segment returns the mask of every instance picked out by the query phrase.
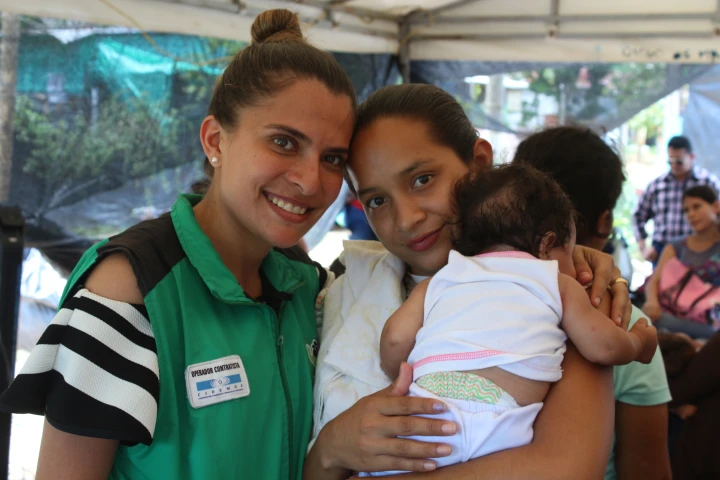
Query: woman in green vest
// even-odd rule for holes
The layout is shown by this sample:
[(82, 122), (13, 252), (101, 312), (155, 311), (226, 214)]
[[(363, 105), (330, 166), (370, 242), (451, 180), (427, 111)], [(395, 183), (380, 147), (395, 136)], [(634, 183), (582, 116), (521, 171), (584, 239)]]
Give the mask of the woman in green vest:
[(262, 13), (252, 25), (252, 44), (236, 55), (218, 81), (200, 135), (211, 184), (206, 196), (181, 195), (169, 215), (142, 223), (91, 248), (70, 276), (59, 313), (41, 338), (19, 376), (0, 399), (3, 411), (33, 413), (46, 416), (37, 479), (300, 479), (312, 422), (312, 386), (317, 345), (315, 301), (328, 276), (297, 249), (291, 250), (338, 196), (355, 118), (356, 97), (350, 79), (333, 57), (304, 42), (297, 16), (285, 9)]

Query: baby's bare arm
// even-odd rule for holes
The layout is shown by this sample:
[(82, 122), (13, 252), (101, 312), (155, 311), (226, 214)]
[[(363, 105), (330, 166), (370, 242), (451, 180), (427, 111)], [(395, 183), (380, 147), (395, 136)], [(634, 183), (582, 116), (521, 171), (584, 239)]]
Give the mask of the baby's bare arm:
[(642, 319), (637, 322), (629, 332), (618, 326), (607, 317), (593, 307), (589, 300), (585, 291), (576, 280), (564, 274), (559, 274), (559, 284), (563, 307), (562, 326), (568, 336), (585, 358), (592, 362), (604, 365), (623, 365), (636, 360), (646, 364), (653, 358), (657, 344), (657, 338), (655, 330), (648, 322)]
[(430, 279), (427, 279), (417, 285), (408, 298), (386, 322), (381, 335), (380, 347), (381, 367), (389, 378), (396, 378), (402, 362), (406, 361), (414, 346), (417, 333), (422, 326), (424, 317), (424, 302), (428, 284)]

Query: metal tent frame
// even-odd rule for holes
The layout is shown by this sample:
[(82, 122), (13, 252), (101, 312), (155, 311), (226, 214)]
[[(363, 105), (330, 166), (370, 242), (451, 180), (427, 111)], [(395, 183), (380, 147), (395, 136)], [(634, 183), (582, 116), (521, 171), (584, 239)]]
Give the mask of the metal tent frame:
[(298, 12), (312, 42), (327, 50), (360, 53), (389, 53), (398, 55), (407, 75), (407, 65), (413, 60), (472, 60), (497, 61), (715, 63), (720, 55), (720, 0), (606, 0), (602, 2), (589, 2), (585, 0), (283, 0), (66, 0), (62, 2), (51, 0), (0, 0), (0, 10), (32, 15), (58, 17), (102, 24), (123, 25), (148, 31), (171, 32), (220, 37), (248, 41), (250, 26), (256, 15), (269, 8), (287, 8)]

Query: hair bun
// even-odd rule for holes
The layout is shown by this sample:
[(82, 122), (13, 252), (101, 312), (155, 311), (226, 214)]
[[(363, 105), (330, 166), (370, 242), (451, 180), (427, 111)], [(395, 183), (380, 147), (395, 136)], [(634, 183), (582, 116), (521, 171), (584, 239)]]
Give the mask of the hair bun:
[(265, 11), (258, 15), (251, 28), (252, 43), (261, 43), (291, 41), (304, 41), (299, 19), (296, 14), (286, 9), (275, 9)]

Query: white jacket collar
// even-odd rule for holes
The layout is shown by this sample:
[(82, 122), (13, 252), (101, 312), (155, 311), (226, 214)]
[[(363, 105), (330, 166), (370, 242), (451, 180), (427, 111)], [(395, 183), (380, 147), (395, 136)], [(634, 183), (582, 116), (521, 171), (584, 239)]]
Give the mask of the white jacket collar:
[(379, 242), (369, 241), (345, 241), (343, 260), (347, 269), (344, 275), (340, 312), (325, 310), (325, 322), (342, 322), (336, 335), (326, 346), (325, 367), (330, 366), (349, 376), (380, 388), (386, 386), (390, 381), (380, 367), (379, 343), (382, 330), (387, 319), (404, 302), (404, 289), (402, 280), (406, 267), (401, 260), (388, 252)]

